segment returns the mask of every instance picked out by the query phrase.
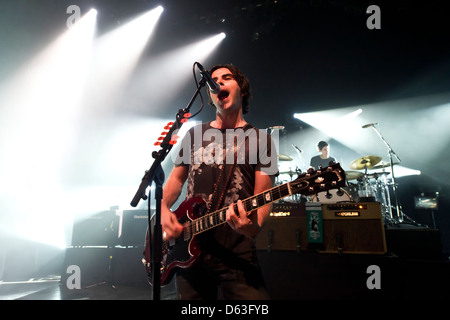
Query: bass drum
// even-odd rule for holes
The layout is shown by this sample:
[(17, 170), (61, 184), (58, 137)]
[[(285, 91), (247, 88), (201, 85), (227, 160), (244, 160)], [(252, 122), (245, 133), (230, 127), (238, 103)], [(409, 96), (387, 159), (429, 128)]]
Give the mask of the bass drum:
[(339, 189), (334, 189), (327, 191), (322, 192), (318, 193), (311, 197), (311, 202), (329, 203), (348, 202), (352, 202), (352, 198), (350, 194), (345, 189), (341, 188)]

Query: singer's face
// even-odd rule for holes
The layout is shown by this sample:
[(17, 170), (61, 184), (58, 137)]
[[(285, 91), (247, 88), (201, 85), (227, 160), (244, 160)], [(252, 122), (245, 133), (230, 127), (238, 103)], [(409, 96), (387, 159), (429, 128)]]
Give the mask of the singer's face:
[(242, 109), (242, 96), (241, 91), (239, 85), (232, 74), (229, 69), (225, 68), (221, 68), (214, 71), (211, 76), (214, 81), (220, 85), (221, 89), (218, 94), (211, 94), (211, 97), (214, 104), (216, 106), (217, 112), (228, 111), (238, 111)]

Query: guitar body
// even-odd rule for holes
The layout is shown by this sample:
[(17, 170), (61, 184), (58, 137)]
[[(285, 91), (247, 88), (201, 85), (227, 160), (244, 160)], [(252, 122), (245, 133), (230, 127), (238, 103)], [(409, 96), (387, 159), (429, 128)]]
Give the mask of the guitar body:
[[(196, 236), (186, 238), (184, 232), (183, 232), (177, 239), (169, 241), (163, 241), (161, 265), (161, 274), (160, 281), (161, 285), (166, 285), (172, 280), (177, 268), (190, 268), (201, 254), (200, 247), (196, 240)], [(188, 222), (196, 219), (203, 215), (206, 210), (206, 204), (204, 200), (197, 197), (193, 197), (182, 202), (178, 208), (174, 212), (179, 222), (184, 225)], [(150, 234), (147, 230), (144, 254), (145, 254), (145, 264), (147, 268), (149, 282), (152, 283), (151, 270), (151, 258), (152, 254), (150, 248), (148, 239)], [(152, 229), (154, 224), (154, 215), (152, 218)]]

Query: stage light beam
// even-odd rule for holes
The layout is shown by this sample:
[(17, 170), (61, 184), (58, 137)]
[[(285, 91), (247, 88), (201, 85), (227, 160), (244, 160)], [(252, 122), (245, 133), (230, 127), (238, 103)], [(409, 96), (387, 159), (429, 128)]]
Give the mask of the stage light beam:
[[(225, 33), (221, 33), (162, 54), (146, 62), (134, 76), (129, 86), (129, 92), (124, 96), (124, 100), (129, 101), (145, 101), (145, 107), (152, 106), (153, 111), (165, 109), (177, 96), (176, 92), (182, 91), (182, 87), (188, 83), (189, 79), (192, 79), (192, 66), (196, 60), (206, 66), (205, 61), (226, 37)], [(174, 113), (178, 110), (174, 109)]]
[(91, 46), (95, 31), (96, 17), (95, 11), (90, 11), (72, 27), (66, 31), (29, 63), (25, 65), (5, 84), (0, 93), (1, 108), (0, 125), (0, 174), (2, 178), (0, 183), (1, 195), (1, 220), (6, 219), (0, 225), (3, 229), (6, 225), (9, 232), (32, 240), (62, 247), (65, 243), (63, 226), (66, 218), (61, 211), (61, 174), (64, 161), (73, 145), (77, 128), (75, 124), (79, 115), (80, 103), (85, 83)]
[(91, 70), (89, 76), (89, 90), (86, 94), (85, 104), (90, 111), (92, 115), (98, 114), (103, 117), (103, 113), (113, 109), (118, 105), (119, 98), (123, 91), (124, 85), (129, 78), (139, 60), (146, 45), (148, 44), (163, 11), (163, 7), (160, 6), (156, 8), (138, 16), (127, 23), (103, 35), (97, 39), (94, 44), (92, 61), (91, 62)]

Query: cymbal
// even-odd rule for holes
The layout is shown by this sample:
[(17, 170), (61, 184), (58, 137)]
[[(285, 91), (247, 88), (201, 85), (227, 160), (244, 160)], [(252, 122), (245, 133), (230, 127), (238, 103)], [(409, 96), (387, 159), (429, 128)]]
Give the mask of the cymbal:
[(268, 129), (273, 130), (282, 130), (286, 127), (279, 125), (277, 126), (272, 126), (268, 127)]
[(371, 168), (375, 166), (375, 165), (381, 161), (382, 157), (370, 155), (369, 156), (365, 156), (357, 159), (355, 160), (350, 164), (350, 168), (356, 170), (360, 170), (366, 168), (364, 167)]
[(287, 155), (281, 154), (281, 152), (278, 156), (278, 159), (281, 161), (292, 161), (293, 159), (293, 158)]
[[(388, 167), (390, 167), (390, 163), (386, 163), (382, 162), (382, 163), (378, 165), (371, 168), (369, 169), (380, 169)], [(393, 163), (393, 165), (396, 165), (400, 163), (398, 163)]]
[(294, 171), (289, 170), (291, 171), (280, 172), (280, 174), (287, 174), (291, 176), (295, 175), (296, 174), (298, 173)]
[(354, 171), (347, 171), (345, 172), (347, 180), (351, 180), (361, 178), (364, 174), (362, 172)]

